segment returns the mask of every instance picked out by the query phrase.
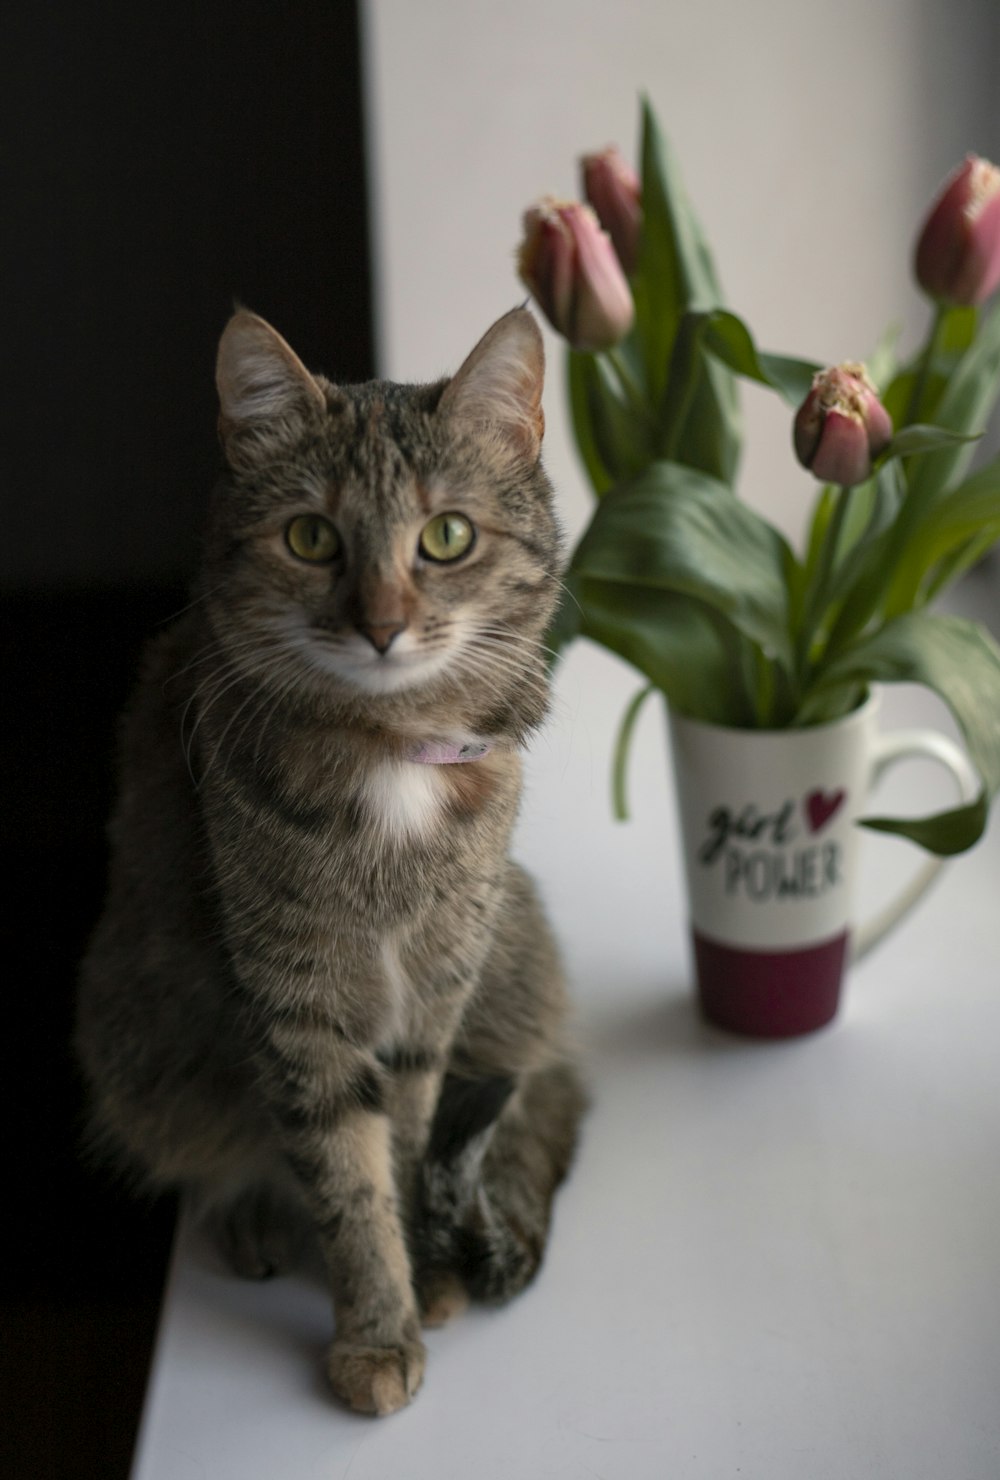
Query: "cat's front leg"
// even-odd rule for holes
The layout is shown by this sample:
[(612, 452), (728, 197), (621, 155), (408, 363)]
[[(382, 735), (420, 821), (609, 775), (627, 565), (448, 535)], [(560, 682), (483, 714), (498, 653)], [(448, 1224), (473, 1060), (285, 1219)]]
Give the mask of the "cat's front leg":
[(425, 1358), (394, 1182), (388, 1118), (384, 1115), (359, 1109), (347, 1112), (341, 1125), (323, 1137), (301, 1138), (289, 1146), (289, 1157), (310, 1201), (332, 1289), (336, 1328), (329, 1359), (329, 1378), (337, 1394), (357, 1411), (386, 1414), (406, 1405), (422, 1381)]
[(396, 1184), (404, 1217), (409, 1220), (415, 1204), (418, 1170), (424, 1154), (444, 1072), (444, 1054), (436, 1049), (410, 1045), (379, 1050), (377, 1057), (385, 1072), (385, 1092), (391, 1127)]
[[(432, 969), (409, 990), (409, 1009), (396, 1040), (378, 1051), (378, 1058), (385, 1071), (386, 1102), (390, 1113), (397, 1188), (412, 1250), (419, 1242), (424, 1213), (422, 1191), (423, 1167), (438, 1107), (452, 1042), (480, 966), (481, 947), (467, 937), (451, 944), (449, 949), (440, 944)], [(422, 1289), (417, 1292), (425, 1308)]]
[(412, 1048), (379, 1055), (388, 1070), (396, 1179), (404, 1215), (412, 1257), (416, 1256), (414, 1282), (423, 1326), (444, 1325), (466, 1308), (468, 1299), (463, 1286), (448, 1268), (428, 1267), (424, 1258), (426, 1208), (422, 1189), (424, 1160), (443, 1078), (443, 1067), (440, 1056), (431, 1051)]
[(393, 1169), (390, 1124), (384, 1101), (383, 1074), (374, 1057), (329, 1043), (320, 1063), (289, 1057), (287, 1023), (281, 1035), (272, 1036), (265, 1051), (265, 1081), (281, 1149), (297, 1178), (313, 1221), (330, 1280), (336, 1324), (328, 1370), (335, 1392), (357, 1411), (386, 1415), (405, 1405), (420, 1387), (425, 1359)]

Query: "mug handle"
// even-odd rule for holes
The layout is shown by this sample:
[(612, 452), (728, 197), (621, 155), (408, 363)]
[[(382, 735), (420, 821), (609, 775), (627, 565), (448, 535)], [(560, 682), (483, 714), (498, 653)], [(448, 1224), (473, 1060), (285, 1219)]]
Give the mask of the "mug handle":
[[(980, 792), (980, 782), (967, 757), (958, 745), (945, 736), (929, 729), (897, 730), (877, 737), (873, 745), (870, 784), (874, 785), (887, 769), (898, 760), (910, 757), (930, 758), (943, 764), (955, 779), (961, 801), (970, 803)], [(925, 862), (894, 899), (858, 928), (852, 941), (852, 960), (858, 961), (886, 936), (914, 907), (926, 892), (947, 860), (934, 855)]]

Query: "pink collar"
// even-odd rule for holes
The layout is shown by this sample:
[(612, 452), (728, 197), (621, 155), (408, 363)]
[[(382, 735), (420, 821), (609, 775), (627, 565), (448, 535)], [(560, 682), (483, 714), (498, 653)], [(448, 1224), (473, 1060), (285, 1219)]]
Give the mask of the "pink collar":
[(494, 748), (489, 741), (474, 741), (461, 746), (437, 741), (428, 741), (420, 743), (409, 752), (407, 758), (411, 761), (423, 764), (440, 765), (466, 763), (480, 760)]

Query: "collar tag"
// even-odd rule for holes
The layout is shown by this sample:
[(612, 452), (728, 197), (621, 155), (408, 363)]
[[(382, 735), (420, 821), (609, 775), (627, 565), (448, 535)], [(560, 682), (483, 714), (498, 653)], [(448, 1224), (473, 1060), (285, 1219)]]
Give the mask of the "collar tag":
[(462, 746), (434, 741), (428, 741), (420, 744), (410, 751), (407, 758), (411, 761), (422, 764), (439, 765), (468, 763), (481, 759), (492, 750), (492, 743), (484, 741), (467, 743)]

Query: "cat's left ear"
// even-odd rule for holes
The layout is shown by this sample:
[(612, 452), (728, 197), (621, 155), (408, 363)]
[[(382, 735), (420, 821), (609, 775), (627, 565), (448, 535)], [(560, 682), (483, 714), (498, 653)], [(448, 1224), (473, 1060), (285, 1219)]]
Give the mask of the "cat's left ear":
[(544, 347), (538, 326), (528, 309), (518, 307), (497, 321), (478, 343), (442, 394), (438, 410), (459, 425), (483, 428), (489, 426), (498, 431), (511, 450), (534, 464), (538, 457), (544, 429), (542, 398), (544, 375)]

